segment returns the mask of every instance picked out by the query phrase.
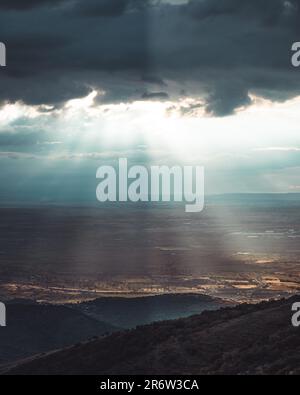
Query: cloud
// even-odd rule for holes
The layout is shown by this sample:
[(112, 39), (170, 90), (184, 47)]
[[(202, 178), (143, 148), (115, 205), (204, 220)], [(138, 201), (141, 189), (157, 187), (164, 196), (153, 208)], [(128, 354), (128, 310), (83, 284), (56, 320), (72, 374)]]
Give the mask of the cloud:
[[(276, 101), (286, 100), (300, 94), (299, 72), (290, 65), (291, 45), (300, 36), (300, 0), (200, 0), (192, 0), (175, 4), (157, 1), (123, 0), (58, 0), (54, 3), (64, 7), (53, 7), (53, 1), (3, 1), (1, 3), (0, 23), (2, 32), (1, 41), (6, 43), (8, 50), (8, 67), (0, 70), (0, 102), (21, 100), (28, 104), (49, 104), (56, 108), (73, 98), (86, 96), (92, 89), (106, 93), (99, 99), (103, 103), (128, 102), (140, 99), (145, 92), (149, 92), (149, 99), (181, 98), (183, 90), (186, 96), (200, 102), (204, 101), (207, 113), (217, 116), (232, 115), (237, 109), (251, 104), (250, 93)], [(155, 92), (161, 93), (162, 86), (165, 97), (156, 97)]]
[(260, 148), (256, 149), (256, 151), (267, 152), (300, 152), (300, 148), (298, 147), (268, 147), (264, 148)]
[(0, 9), (9, 10), (27, 10), (32, 9), (38, 7), (55, 5), (61, 3), (66, 0), (14, 0), (1, 0), (0, 5)]
[(22, 160), (20, 159), (30, 160), (37, 159), (37, 156), (30, 154), (19, 152), (10, 152), (0, 151), (0, 159), (5, 159)]
[(168, 93), (164, 92), (147, 92), (142, 95), (142, 99), (147, 100), (159, 100), (161, 101), (170, 99)]
[(225, 82), (227, 83), (220, 82), (214, 89), (212, 94), (208, 97), (207, 104), (207, 109), (206, 109), (208, 113), (217, 114), (220, 116), (225, 116), (232, 113), (236, 109), (243, 106), (247, 106), (251, 104), (251, 100), (249, 96), (249, 93), (243, 84), (231, 83)]
[(73, 11), (76, 13), (85, 16), (93, 17), (97, 17), (101, 16), (106, 17), (112, 17), (119, 16), (127, 12), (144, 9), (148, 5), (152, 2), (149, 0), (94, 0), (86, 0), (84, 1), (77, 1)]
[(21, 131), (15, 133), (7, 132), (1, 132), (0, 135), (0, 147), (5, 146), (5, 147), (12, 146), (18, 146), (23, 147), (35, 145), (37, 144), (37, 135), (35, 132), (25, 133), (21, 130)]
[(203, 102), (201, 102), (194, 100), (180, 100), (180, 101), (176, 103), (169, 106), (166, 110), (167, 114), (169, 115), (176, 114), (180, 114), (181, 117), (196, 117), (202, 115), (203, 115), (203, 106), (204, 108)]

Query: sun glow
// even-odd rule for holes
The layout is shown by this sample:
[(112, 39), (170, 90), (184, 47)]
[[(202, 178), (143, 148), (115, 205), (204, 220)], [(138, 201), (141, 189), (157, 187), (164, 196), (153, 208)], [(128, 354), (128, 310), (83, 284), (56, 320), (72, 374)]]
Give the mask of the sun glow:
[(257, 152), (267, 150), (272, 151), (270, 147), (282, 147), (283, 153), (285, 147), (289, 147), (288, 152), (300, 148), (299, 126), (300, 122), (300, 97), (281, 103), (274, 103), (258, 97), (251, 96), (253, 105), (226, 118), (209, 117), (205, 112), (203, 103), (192, 98), (187, 98), (174, 102), (170, 101), (138, 101), (130, 103), (104, 104), (96, 100), (103, 94), (94, 90), (86, 97), (69, 101), (61, 109), (53, 109), (42, 106), (29, 106), (21, 103), (7, 104), (0, 110), (0, 128), (6, 130), (20, 119), (28, 119), (28, 129), (30, 122), (43, 125), (47, 124), (48, 129), (54, 129), (56, 134), (53, 140), (63, 142), (56, 149), (72, 152), (79, 158), (92, 153), (104, 154), (108, 152), (118, 152), (122, 150), (131, 150), (142, 151), (150, 156), (167, 156), (190, 162), (200, 161), (209, 162), (218, 161), (219, 156), (230, 155), (244, 155), (252, 150)]

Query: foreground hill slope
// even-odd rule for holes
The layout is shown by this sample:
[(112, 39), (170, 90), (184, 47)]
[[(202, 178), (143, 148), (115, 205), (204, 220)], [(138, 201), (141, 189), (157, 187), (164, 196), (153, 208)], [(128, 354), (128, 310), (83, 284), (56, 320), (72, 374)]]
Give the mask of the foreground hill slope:
[(211, 310), (221, 308), (225, 304), (220, 300), (200, 295), (165, 295), (159, 296), (136, 298), (102, 298), (83, 303), (64, 305), (54, 305), (38, 303), (29, 300), (17, 299), (7, 303), (7, 327), (0, 330), (0, 367), (12, 362), (46, 352), (64, 348), (83, 341), (125, 329), (130, 329), (153, 322), (180, 318), (198, 314), (205, 310)]
[(37, 354), (50, 351), (56, 349), (60, 349), (96, 336), (100, 336), (118, 330), (108, 323), (98, 321), (70, 308), (63, 306), (41, 305), (23, 301), (16, 301), (7, 305), (7, 327), (1, 328), (0, 333), (0, 365)]
[(113, 335), (23, 363), (11, 369), (7, 374), (65, 374), (69, 375), (82, 374), (231, 374), (300, 374), (300, 329), (293, 328), (291, 324), (291, 306), (298, 298), (293, 298), (288, 300), (264, 303), (257, 305), (244, 305), (218, 311), (208, 312), (190, 318), (154, 324), (134, 330)]

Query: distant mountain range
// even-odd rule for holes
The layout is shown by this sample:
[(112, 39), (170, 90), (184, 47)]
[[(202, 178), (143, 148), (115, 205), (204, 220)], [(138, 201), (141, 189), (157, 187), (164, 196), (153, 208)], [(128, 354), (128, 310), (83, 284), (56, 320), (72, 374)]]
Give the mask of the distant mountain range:
[(152, 324), (129, 331), (115, 333), (110, 336), (72, 347), (64, 350), (27, 361), (10, 368), (6, 373), (11, 374), (56, 374), (79, 375), (86, 374), (99, 375), (122, 374), (126, 375), (141, 374), (147, 375), (154, 374), (291, 374), (300, 374), (300, 342), (299, 329), (293, 328), (291, 321), (291, 308), (293, 303), (300, 299), (295, 297), (288, 300), (265, 302), (258, 305), (241, 305), (236, 307), (207, 312), (188, 318)]
[(7, 304), (7, 328), (0, 328), (0, 365), (5, 365), (12, 362), (35, 355), (67, 347), (90, 339), (94, 337), (100, 337), (118, 331), (161, 320), (174, 319), (200, 313), (204, 310), (217, 309), (225, 304), (220, 300), (198, 295), (167, 295), (163, 296), (127, 299), (123, 298), (102, 298), (86, 303), (62, 306), (38, 304), (27, 300), (15, 300)]

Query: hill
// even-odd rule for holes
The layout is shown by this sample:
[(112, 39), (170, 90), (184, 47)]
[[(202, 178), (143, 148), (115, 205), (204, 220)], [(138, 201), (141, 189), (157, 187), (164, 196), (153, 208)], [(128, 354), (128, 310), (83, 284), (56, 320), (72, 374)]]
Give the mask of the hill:
[(224, 305), (223, 301), (200, 295), (165, 295), (159, 296), (136, 298), (100, 298), (89, 302), (61, 306), (46, 304), (40, 304), (29, 300), (17, 299), (7, 303), (7, 328), (1, 328), (0, 335), (0, 365), (54, 350), (61, 349), (97, 336), (106, 335), (121, 329), (135, 328), (137, 326), (168, 319), (175, 319), (192, 315), (207, 310), (216, 309)]
[(300, 344), (299, 329), (293, 328), (291, 324), (291, 305), (298, 299), (294, 297), (288, 300), (262, 303), (258, 305), (243, 305), (233, 308), (222, 309), (218, 311), (205, 312), (200, 315), (174, 321), (157, 323), (126, 332), (113, 334), (108, 337), (67, 349), (25, 362), (11, 369), (7, 374), (60, 374), (75, 375), (90, 374), (94, 375), (121, 374), (127, 375), (134, 374), (294, 374), (300, 374)]
[(63, 348), (82, 341), (98, 336), (113, 332), (117, 329), (109, 324), (98, 321), (66, 306), (42, 305), (27, 301), (16, 301), (7, 305), (7, 327), (1, 328), (0, 333), (0, 364), (31, 356), (40, 353)]

